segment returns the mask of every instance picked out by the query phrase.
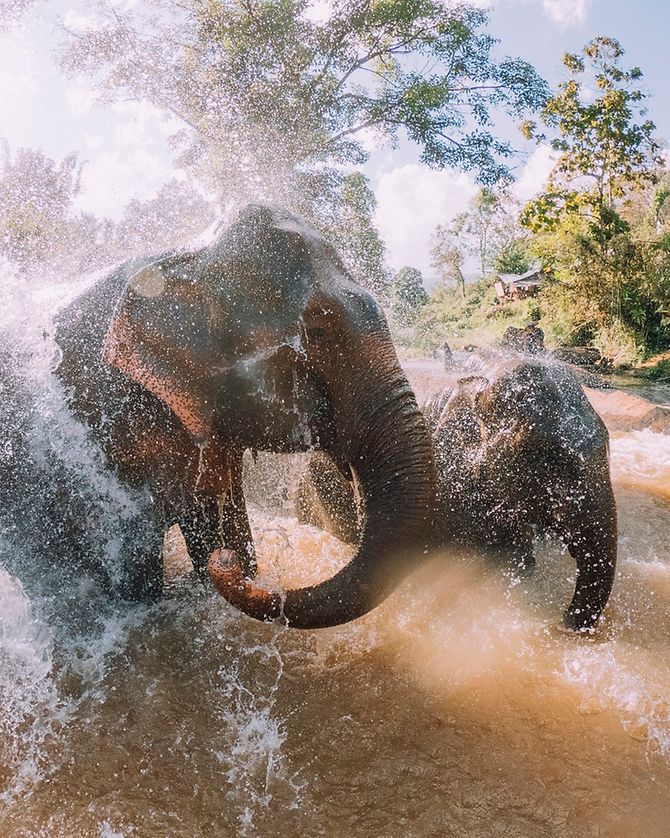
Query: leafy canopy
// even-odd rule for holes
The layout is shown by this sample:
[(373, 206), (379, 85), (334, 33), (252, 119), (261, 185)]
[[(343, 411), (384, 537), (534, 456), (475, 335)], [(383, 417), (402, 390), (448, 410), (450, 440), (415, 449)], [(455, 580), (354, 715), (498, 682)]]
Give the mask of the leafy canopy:
[[(619, 65), (624, 52), (619, 42), (613, 38), (598, 37), (585, 46), (581, 55), (565, 54), (563, 62), (570, 75), (542, 110), (542, 122), (557, 133), (550, 142), (560, 154), (544, 193), (525, 208), (522, 222), (533, 231), (554, 227), (564, 215), (576, 214), (588, 220), (592, 234), (605, 251), (608, 239), (625, 228), (615, 209), (615, 202), (633, 189), (655, 179), (657, 166), (661, 163), (658, 145), (654, 138), (655, 124), (646, 118), (645, 93), (637, 86), (643, 75), (639, 68), (624, 69)], [(546, 140), (546, 135), (538, 133), (535, 123), (524, 123), (525, 134)]]
[(445, 3), (440, 0), (334, 0), (324, 20), (306, 0), (158, 0), (122, 9), (108, 4), (95, 27), (73, 33), (62, 61), (70, 70), (103, 72), (105, 88), (110, 95), (143, 99), (174, 112), (188, 127), (181, 135), (185, 165), (207, 164), (218, 182), (231, 189), (243, 182), (258, 193), (260, 178), (277, 186), (325, 165), (360, 164), (367, 158), (364, 141), (371, 135), (393, 144), (403, 134), (420, 147), (422, 160), (433, 167), (453, 166), (472, 171), (487, 184), (509, 174), (504, 161), (512, 152), (511, 145), (494, 137), (492, 109), (499, 107), (516, 117), (543, 104), (548, 96), (546, 86), (529, 63), (513, 58), (494, 59), (495, 39), (486, 33), (487, 12), (464, 3)]

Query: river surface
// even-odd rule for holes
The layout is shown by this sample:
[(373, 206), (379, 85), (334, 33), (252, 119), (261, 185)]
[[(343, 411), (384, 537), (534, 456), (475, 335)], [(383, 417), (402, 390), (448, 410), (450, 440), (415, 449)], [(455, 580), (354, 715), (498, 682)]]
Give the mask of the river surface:
[[(594, 637), (577, 637), (558, 628), (574, 586), (574, 563), (557, 545), (541, 544), (535, 575), (519, 581), (476, 557), (439, 556), (406, 582), (381, 608), (353, 624), (319, 632), (299, 632), (253, 622), (193, 580), (178, 530), (170, 531), (165, 550), (168, 597), (153, 607), (108, 602), (85, 577), (58, 587), (11, 559), (11, 545), (0, 543), (0, 835), (4, 838), (99, 838), (183, 836), (370, 836), (555, 838), (577, 836), (666, 838), (670, 826), (670, 436), (645, 428), (612, 435), (611, 459), (620, 517), (619, 568), (606, 619)], [(294, 520), (291, 501), (299, 465), (268, 456), (249, 468), (248, 485), (262, 574), (287, 585), (317, 580), (345, 562), (351, 550), (329, 536)], [(408, 365), (415, 388), (425, 395), (442, 381), (436, 362)]]

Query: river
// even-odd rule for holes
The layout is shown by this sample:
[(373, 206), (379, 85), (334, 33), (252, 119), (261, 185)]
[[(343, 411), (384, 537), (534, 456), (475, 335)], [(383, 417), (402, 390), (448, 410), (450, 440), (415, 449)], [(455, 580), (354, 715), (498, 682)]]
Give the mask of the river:
[[(620, 559), (614, 591), (604, 622), (594, 637), (577, 637), (558, 628), (574, 585), (574, 565), (556, 545), (541, 545), (535, 575), (519, 581), (476, 557), (440, 556), (407, 581), (382, 607), (352, 625), (308, 633), (259, 624), (237, 613), (210, 590), (193, 583), (179, 532), (171, 530), (165, 547), (168, 597), (153, 607), (108, 603), (85, 577), (59, 587), (10, 561), (9, 544), (0, 544), (0, 833), (3, 838), (100, 838), (182, 836), (448, 836), (452, 838), (596, 836), (662, 838), (670, 833), (670, 435), (639, 422), (619, 431), (613, 421), (611, 460), (620, 518)], [(248, 485), (262, 574), (288, 585), (324, 577), (346, 560), (350, 550), (329, 536), (294, 520), (290, 500), (297, 470), (280, 458), (268, 456), (249, 468)], [(407, 364), (414, 386), (424, 395), (441, 383), (439, 365), (426, 361)]]

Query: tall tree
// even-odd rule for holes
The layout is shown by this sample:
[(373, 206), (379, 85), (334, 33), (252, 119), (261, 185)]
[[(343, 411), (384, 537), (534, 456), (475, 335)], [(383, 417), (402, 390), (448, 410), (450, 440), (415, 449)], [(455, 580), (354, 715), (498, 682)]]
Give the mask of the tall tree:
[(420, 271), (413, 267), (405, 266), (396, 273), (393, 279), (391, 291), (391, 312), (395, 319), (402, 325), (410, 325), (414, 323), (420, 311), (429, 299), (423, 285), (423, 277)]
[[(670, 283), (668, 269), (670, 246), (662, 236), (663, 189), (654, 190), (662, 164), (654, 134), (655, 126), (646, 115), (646, 94), (640, 89), (641, 69), (622, 67), (624, 51), (617, 40), (600, 37), (588, 43), (579, 55), (566, 54), (563, 61), (570, 75), (547, 104), (542, 116), (547, 134), (540, 133), (534, 125), (527, 126), (528, 133), (550, 141), (560, 154), (545, 191), (523, 209), (522, 222), (535, 234), (533, 248), (562, 284), (552, 292), (573, 323), (570, 332), (588, 340), (590, 336), (604, 344), (624, 346), (630, 358), (640, 350), (665, 347), (669, 339)], [(636, 218), (635, 204), (643, 206), (642, 218)]]
[(446, 226), (438, 225), (433, 235), (431, 250), (431, 262), (445, 286), (454, 285), (459, 289), (461, 296), (465, 298), (465, 280), (462, 270), (464, 259), (464, 253), (456, 231), (453, 226)]
[(152, 4), (104, 5), (97, 26), (73, 33), (63, 60), (67, 69), (102, 74), (107, 95), (145, 99), (179, 116), (185, 127), (181, 135), (183, 165), (206, 171), (226, 199), (236, 195), (269, 195), (289, 203), (317, 200), (324, 187), (324, 167), (361, 163), (367, 158), (360, 138), (371, 131), (392, 144), (403, 134), (419, 145), (423, 161), (434, 167), (452, 166), (474, 171), (483, 182), (492, 182), (509, 173), (504, 160), (512, 153), (511, 145), (494, 137), (492, 109), (501, 108), (516, 117), (545, 103), (547, 87), (528, 63), (514, 58), (493, 59), (494, 38), (485, 32), (487, 13), (464, 2), (446, 3), (436, 0), (337, 0), (320, 20), (307, 0), (155, 0)]
[(138, 254), (172, 249), (185, 244), (214, 221), (215, 217), (214, 207), (206, 200), (190, 185), (173, 179), (162, 187), (153, 198), (141, 201), (136, 199), (130, 201), (125, 208), (124, 213), (116, 228), (114, 238), (120, 258), (133, 254)]
[(385, 304), (389, 302), (390, 275), (385, 266), (385, 247), (373, 222), (373, 216), (376, 206), (376, 198), (366, 177), (357, 171), (343, 178), (339, 204), (335, 206), (331, 217), (325, 226), (339, 250), (357, 282), (373, 293)]
[(508, 191), (482, 187), (472, 198), (466, 211), (456, 216), (450, 225), (437, 227), (433, 235), (431, 252), (434, 266), (445, 279), (454, 279), (465, 294), (461, 268), (466, 254), (477, 259), (480, 277), (485, 277), (495, 268), (502, 252), (523, 235), (518, 222), (519, 205)]
[[(525, 208), (523, 221), (531, 230), (551, 229), (566, 215), (577, 215), (588, 221), (588, 228), (604, 254), (612, 237), (625, 228), (615, 206), (628, 192), (654, 180), (660, 163), (659, 147), (654, 138), (655, 124), (646, 118), (645, 94), (638, 86), (643, 75), (640, 68), (623, 69), (620, 64), (624, 51), (619, 42), (613, 38), (598, 37), (585, 46), (581, 54), (565, 54), (563, 62), (570, 75), (568, 80), (560, 84), (557, 92), (547, 103), (542, 113), (542, 122), (556, 134), (551, 140), (552, 145), (560, 154), (544, 193)], [(546, 139), (533, 122), (524, 125), (526, 135)], [(595, 97), (588, 94), (593, 89), (597, 90)]]
[(80, 188), (81, 167), (76, 154), (67, 155), (59, 164), (45, 156), (42, 151), (28, 148), (18, 149), (13, 156), (7, 143), (3, 142), (0, 147), (2, 155), (0, 161), (0, 250), (19, 270), (28, 271), (48, 261), (53, 262), (68, 252), (70, 226), (74, 219), (73, 205)]

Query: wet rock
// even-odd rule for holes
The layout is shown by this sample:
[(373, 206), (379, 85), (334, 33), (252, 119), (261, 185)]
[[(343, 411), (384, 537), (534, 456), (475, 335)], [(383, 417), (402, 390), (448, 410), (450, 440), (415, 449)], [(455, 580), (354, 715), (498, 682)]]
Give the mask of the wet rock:
[(522, 329), (512, 326), (508, 327), (501, 339), (500, 347), (525, 354), (536, 354), (544, 352), (544, 331), (532, 322)]
[(442, 354), (443, 364), (445, 370), (452, 370), (456, 363), (454, 358), (453, 353), (448, 343), (445, 341), (442, 347), (441, 354)]
[(610, 431), (628, 431), (649, 429), (659, 433), (670, 434), (670, 406), (657, 405), (641, 397), (619, 390), (603, 391), (585, 387), (585, 392), (592, 405), (601, 416)]
[(574, 347), (570, 348), (560, 347), (551, 352), (556, 359), (566, 363), (578, 366), (595, 366), (602, 358), (600, 351), (595, 347), (586, 346), (582, 347)]

